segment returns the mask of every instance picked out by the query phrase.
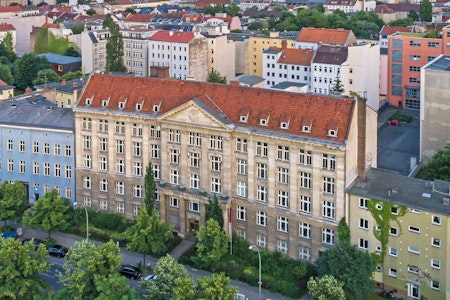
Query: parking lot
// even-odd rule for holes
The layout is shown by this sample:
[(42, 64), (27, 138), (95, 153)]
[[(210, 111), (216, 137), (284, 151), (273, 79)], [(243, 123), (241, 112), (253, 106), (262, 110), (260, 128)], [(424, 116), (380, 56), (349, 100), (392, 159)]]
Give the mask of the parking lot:
[[(378, 153), (378, 168), (381, 168), (396, 171), (403, 175), (408, 175), (411, 170), (411, 158), (414, 157), (418, 163), (420, 147), (420, 132), (419, 111), (398, 109), (394, 108), (389, 108), (382, 113), (379, 117), (377, 153)], [(405, 123), (401, 122), (399, 126), (392, 126), (387, 124), (388, 117), (396, 112), (414, 117), (410, 123)]]

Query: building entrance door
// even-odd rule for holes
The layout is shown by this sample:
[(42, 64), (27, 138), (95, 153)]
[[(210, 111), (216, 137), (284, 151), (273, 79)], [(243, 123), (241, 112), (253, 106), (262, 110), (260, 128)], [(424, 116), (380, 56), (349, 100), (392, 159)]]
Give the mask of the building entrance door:
[(199, 221), (195, 219), (189, 219), (189, 230), (190, 228), (189, 234), (191, 237), (195, 237), (196, 235), (196, 233), (199, 229)]

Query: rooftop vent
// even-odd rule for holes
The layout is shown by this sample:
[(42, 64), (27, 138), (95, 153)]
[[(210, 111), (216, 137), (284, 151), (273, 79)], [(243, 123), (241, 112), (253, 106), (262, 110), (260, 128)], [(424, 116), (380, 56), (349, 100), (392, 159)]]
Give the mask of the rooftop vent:
[(450, 199), (450, 198), (444, 197), (442, 201), (443, 204), (445, 205), (449, 205)]

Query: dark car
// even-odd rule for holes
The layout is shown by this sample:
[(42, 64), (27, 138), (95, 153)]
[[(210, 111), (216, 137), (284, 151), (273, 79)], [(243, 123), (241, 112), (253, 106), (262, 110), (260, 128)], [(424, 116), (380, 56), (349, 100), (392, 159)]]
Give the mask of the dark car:
[(43, 241), (37, 238), (27, 238), (22, 241), (22, 245), (23, 245), (32, 241), (33, 242), (35, 246), (35, 250), (37, 250), (39, 246), (39, 245), (43, 243)]
[(65, 247), (60, 245), (55, 245), (51, 246), (48, 246), (47, 249), (49, 253), (49, 255), (61, 258), (65, 256), (67, 254), (68, 250), (69, 249)]
[(136, 280), (140, 278), (142, 274), (140, 268), (130, 265), (124, 265), (119, 269), (119, 273), (122, 275), (127, 277), (128, 278), (134, 279)]
[(10, 238), (17, 239), (18, 237), (18, 235), (16, 231), (5, 231), (4, 233), (3, 231), (2, 238), (5, 239)]

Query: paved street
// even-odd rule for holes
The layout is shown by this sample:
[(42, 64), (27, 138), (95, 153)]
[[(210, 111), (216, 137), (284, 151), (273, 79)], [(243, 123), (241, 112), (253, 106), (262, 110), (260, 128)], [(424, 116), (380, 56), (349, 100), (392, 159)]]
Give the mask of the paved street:
[[(57, 281), (57, 277), (55, 275), (56, 270), (62, 270), (63, 259), (55, 258), (50, 258), (49, 261), (54, 265), (51, 272), (48, 274), (42, 274), (43, 277), (49, 285), (56, 289), (61, 287)], [(258, 300), (258, 287), (253, 287), (243, 282), (232, 280), (231, 283), (239, 288), (239, 293), (245, 295), (246, 299), (251, 300)], [(52, 237), (60, 244), (67, 247), (71, 247), (75, 242), (83, 240), (83, 238), (69, 234), (59, 233), (52, 234)], [(121, 249), (122, 259), (122, 264), (131, 264), (136, 265), (143, 262), (143, 256), (142, 254)], [(22, 239), (32, 237), (43, 239), (47, 238), (47, 233), (37, 230), (26, 228), (24, 227)], [(261, 299), (284, 300), (292, 299), (263, 289), (262, 288)], [(186, 266), (189, 274), (195, 278), (202, 276), (210, 275), (211, 273)], [(150, 263), (153, 267), (157, 261), (156, 257), (146, 256), (146, 263)], [(129, 281), (131, 285), (136, 288), (138, 287), (138, 282), (130, 280)], [(96, 244), (101, 244), (101, 242), (91, 241)], [(301, 298), (305, 300), (310, 298), (306, 297)]]

